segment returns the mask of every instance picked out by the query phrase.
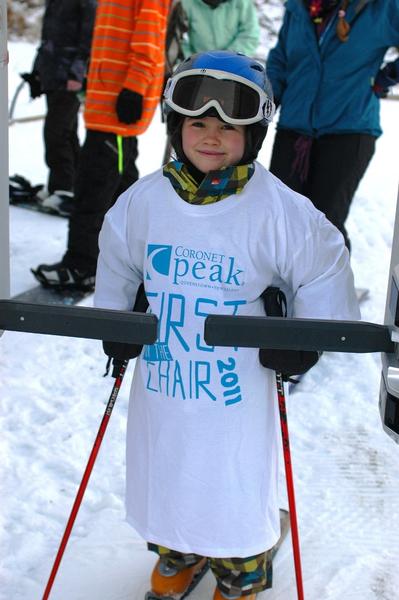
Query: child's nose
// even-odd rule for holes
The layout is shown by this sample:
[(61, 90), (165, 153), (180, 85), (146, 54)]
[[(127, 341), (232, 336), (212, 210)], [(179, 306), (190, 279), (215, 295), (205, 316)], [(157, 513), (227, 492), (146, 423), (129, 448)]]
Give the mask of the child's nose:
[(216, 129), (211, 129), (206, 132), (206, 140), (212, 143), (220, 143), (220, 138), (219, 131)]

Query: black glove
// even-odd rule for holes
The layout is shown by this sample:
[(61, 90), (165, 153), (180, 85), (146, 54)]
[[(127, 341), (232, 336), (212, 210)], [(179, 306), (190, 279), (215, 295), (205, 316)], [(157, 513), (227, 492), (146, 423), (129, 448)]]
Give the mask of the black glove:
[(143, 101), (143, 96), (138, 93), (125, 88), (123, 88), (118, 96), (116, 104), (116, 111), (119, 121), (126, 124), (132, 124), (140, 120), (142, 115)]
[(21, 78), (29, 84), (30, 88), (30, 95), (32, 99), (34, 99), (42, 95), (42, 91), (41, 84), (38, 72), (33, 70), (31, 73), (24, 73), (20, 74)]
[(117, 361), (122, 362), (139, 356), (142, 350), (142, 345), (118, 342), (113, 342), (103, 341), (103, 349), (105, 354), (111, 358)]
[(263, 367), (271, 369), (282, 374), (283, 381), (288, 381), (293, 375), (300, 375), (305, 373), (316, 364), (319, 358), (319, 353), (315, 351), (285, 350), (260, 349), (259, 354), (259, 359)]
[(389, 63), (378, 72), (372, 89), (376, 95), (380, 98), (385, 98), (388, 94), (390, 88), (399, 82), (399, 58), (395, 61)]
[[(120, 363), (126, 360), (139, 356), (142, 350), (142, 345), (138, 344), (106, 341), (103, 341), (103, 349), (105, 353), (109, 358), (114, 360), (114, 365), (116, 367), (115, 362)], [(135, 304), (133, 308), (133, 312), (146, 312), (148, 306), (148, 302), (145, 293), (143, 284), (141, 284), (138, 289)]]
[[(291, 376), (305, 373), (316, 364), (320, 356), (320, 352), (314, 351), (266, 349), (260, 349), (259, 354), (259, 360), (264, 367), (274, 370), (282, 374), (282, 379), (287, 382)], [(261, 296), (263, 300), (265, 311), (268, 316), (277, 317), (286, 316), (286, 299), (284, 294), (279, 288), (273, 287), (269, 287), (263, 292)]]

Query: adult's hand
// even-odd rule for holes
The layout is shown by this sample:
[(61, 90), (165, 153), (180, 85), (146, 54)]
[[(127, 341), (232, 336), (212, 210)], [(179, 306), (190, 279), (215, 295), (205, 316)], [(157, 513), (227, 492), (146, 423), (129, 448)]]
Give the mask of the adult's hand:
[(70, 78), (67, 82), (66, 87), (67, 91), (76, 92), (80, 91), (82, 88), (82, 83), (78, 81), (71, 79)]
[(143, 95), (125, 88), (123, 88), (118, 96), (116, 104), (116, 111), (119, 121), (126, 124), (133, 124), (140, 120), (142, 115), (143, 101)]

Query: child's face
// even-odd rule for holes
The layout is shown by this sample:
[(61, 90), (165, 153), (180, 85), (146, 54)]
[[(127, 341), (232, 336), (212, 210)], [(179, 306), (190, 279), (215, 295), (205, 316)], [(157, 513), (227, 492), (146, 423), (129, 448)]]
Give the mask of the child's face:
[(245, 126), (241, 125), (233, 125), (223, 122), (215, 117), (194, 118), (186, 117), (183, 124), (182, 131), (182, 144), (184, 153), (194, 166), (202, 172), (206, 173), (210, 171), (217, 170), (236, 164), (243, 157), (245, 146)]

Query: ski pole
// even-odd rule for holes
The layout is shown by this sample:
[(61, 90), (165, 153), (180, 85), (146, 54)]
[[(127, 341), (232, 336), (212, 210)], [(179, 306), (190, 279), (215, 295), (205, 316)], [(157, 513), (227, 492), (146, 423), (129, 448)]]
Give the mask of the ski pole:
[(286, 480), (289, 509), (291, 532), (294, 560), (298, 600), (304, 600), (303, 584), (301, 562), (298, 527), (297, 520), (295, 497), (290, 447), (289, 439), (288, 422), (286, 407), (283, 379), (281, 373), (276, 372), (276, 383), (280, 417), (280, 421), (282, 437), (282, 441), (285, 469)]
[(80, 506), (99, 450), (119, 392), (128, 363), (128, 359), (120, 363), (114, 364), (116, 375), (116, 379), (105, 410), (89, 459), (81, 482), (66, 526), (50, 575), (43, 595), (42, 600), (48, 599), (61, 561)]
[[(289, 440), (288, 421), (282, 372), (276, 372), (276, 384), (280, 418), (286, 481), (289, 509), (291, 532), (298, 600), (303, 600), (304, 596), (300, 552), (299, 537), (297, 519), (293, 475)], [(270, 286), (263, 292), (262, 297), (264, 304), (265, 311), (268, 316), (279, 317), (286, 316), (286, 309), (287, 307), (285, 294), (277, 287)]]

